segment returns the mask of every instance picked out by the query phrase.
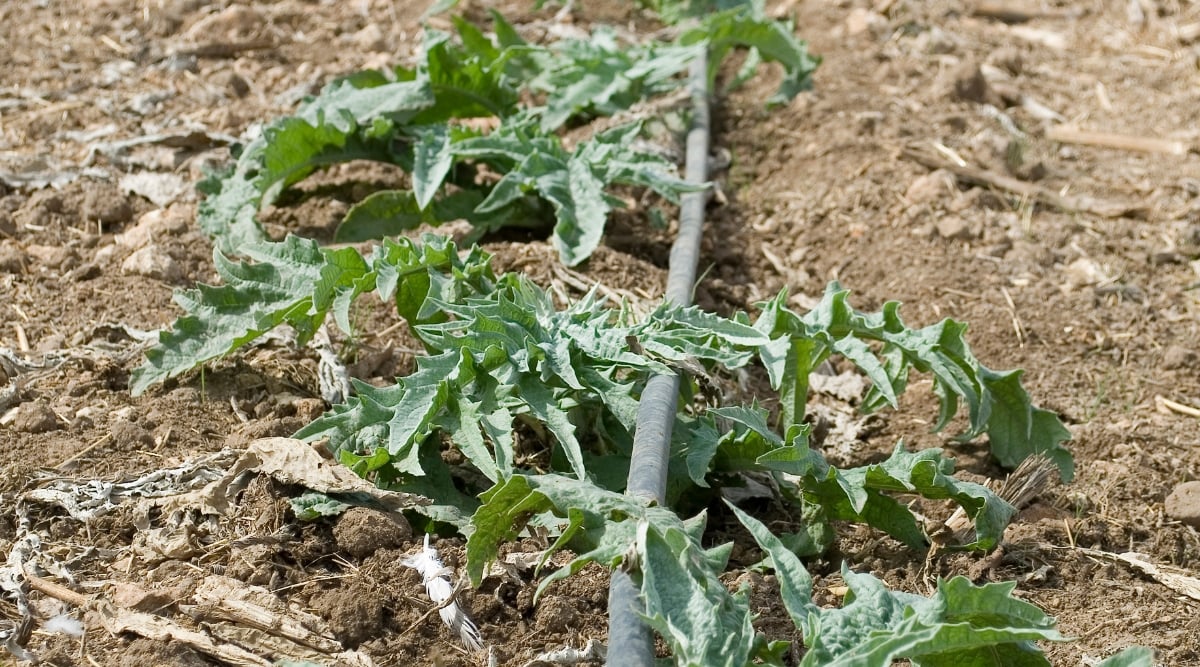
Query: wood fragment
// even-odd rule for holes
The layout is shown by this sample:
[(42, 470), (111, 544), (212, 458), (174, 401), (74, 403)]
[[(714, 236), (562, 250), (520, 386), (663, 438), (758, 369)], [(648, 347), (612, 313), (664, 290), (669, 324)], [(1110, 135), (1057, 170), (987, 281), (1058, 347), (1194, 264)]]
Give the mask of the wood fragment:
[(231, 58), (247, 51), (263, 50), (277, 47), (274, 41), (266, 39), (260, 39), (241, 42), (215, 42), (200, 44), (174, 51), (171, 55), (188, 56), (194, 56), (200, 58)]
[(26, 332), (20, 323), (14, 322), (12, 324), (17, 339), (19, 351), (25, 354), (29, 353), (31, 348), (30, 348)]
[(1018, 342), (1019, 348), (1024, 346), (1024, 335), (1023, 326), (1017, 313), (1015, 304), (1007, 288), (1001, 286), (1001, 291), (1007, 303), (1012, 323)]
[(1189, 146), (1181, 141), (1095, 131), (1083, 130), (1065, 125), (1059, 125), (1047, 129), (1045, 133), (1046, 138), (1056, 142), (1102, 147), (1130, 151), (1183, 156), (1189, 152)]
[(1200, 22), (1197, 22), (1178, 26), (1177, 31), (1177, 36), (1181, 43), (1189, 44), (1200, 39)]
[(335, 653), (341, 651), (341, 645), (331, 637), (322, 618), (297, 609), (291, 609), (280, 599), (264, 588), (219, 575), (211, 575), (206, 577), (196, 589), (195, 599), (205, 620), (218, 619), (268, 632), (300, 645), (326, 653)]
[(976, 4), (972, 12), (976, 16), (993, 19), (1008, 24), (1022, 23), (1037, 19), (1068, 19), (1077, 17), (1078, 12), (1073, 10), (1061, 10), (1057, 11), (1041, 9), (1028, 6), (1017, 6), (1010, 2), (998, 2), (984, 1)]
[(86, 604), (88, 600), (87, 596), (76, 592), (61, 585), (31, 574), (25, 572), (25, 579), (29, 584), (30, 588), (37, 591), (59, 600), (75, 606), (82, 606)]
[(1107, 218), (1146, 215), (1145, 205), (1130, 205), (1100, 201), (1084, 196), (1067, 196), (1040, 185), (1026, 182), (992, 171), (962, 165), (926, 151), (913, 147), (905, 147), (901, 152), (902, 156), (917, 162), (931, 169), (944, 169), (963, 182), (1000, 189), (1023, 199), (1031, 200), (1062, 211), (1088, 213)]
[(115, 636), (128, 632), (150, 639), (161, 641), (172, 640), (188, 646), (192, 649), (226, 663), (240, 667), (270, 667), (275, 662), (256, 655), (245, 649), (230, 643), (219, 643), (206, 634), (188, 629), (170, 619), (143, 612), (120, 609), (104, 601), (98, 601), (95, 605), (98, 618), (105, 629)]
[(1187, 416), (1200, 418), (1200, 409), (1173, 401), (1162, 396), (1156, 394), (1155, 399), (1156, 408), (1161, 412), (1166, 413), (1175, 413), (1182, 414)]
[(1076, 547), (1075, 549), (1081, 553), (1107, 561), (1124, 563), (1139, 571), (1174, 591), (1194, 600), (1200, 601), (1200, 579), (1190, 575), (1188, 571), (1167, 565), (1158, 565), (1146, 560), (1144, 554), (1130, 553), (1123, 553), (1119, 554), (1095, 549)]

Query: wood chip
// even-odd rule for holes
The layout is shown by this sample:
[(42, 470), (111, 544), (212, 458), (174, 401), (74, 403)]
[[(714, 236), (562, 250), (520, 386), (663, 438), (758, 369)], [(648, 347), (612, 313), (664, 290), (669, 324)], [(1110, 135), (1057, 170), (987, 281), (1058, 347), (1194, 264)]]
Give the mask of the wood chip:
[(1200, 409), (1173, 401), (1161, 396), (1155, 396), (1155, 401), (1156, 407), (1160, 412), (1167, 413), (1177, 413), (1192, 417), (1200, 417)]
[(1095, 549), (1076, 547), (1076, 550), (1087, 555), (1113, 562), (1125, 563), (1167, 587), (1189, 598), (1200, 601), (1200, 579), (1192, 576), (1185, 570), (1166, 565), (1157, 565), (1145, 559), (1145, 555), (1131, 552), (1119, 554)]
[(1185, 142), (1148, 137), (1084, 130), (1065, 125), (1059, 125), (1047, 129), (1045, 133), (1046, 138), (1056, 142), (1102, 147), (1128, 151), (1182, 156), (1187, 154), (1190, 148)]

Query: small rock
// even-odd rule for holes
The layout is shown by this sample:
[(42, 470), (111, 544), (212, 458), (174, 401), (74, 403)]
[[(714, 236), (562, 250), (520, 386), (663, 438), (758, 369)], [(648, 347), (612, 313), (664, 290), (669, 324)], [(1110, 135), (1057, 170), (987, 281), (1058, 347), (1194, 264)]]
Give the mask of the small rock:
[(187, 229), (188, 221), (186, 214), (180, 207), (170, 207), (165, 209), (156, 209), (143, 214), (138, 220), (137, 224), (124, 232), (115, 236), (114, 240), (118, 245), (133, 249), (139, 249), (151, 244), (157, 238), (161, 236), (182, 234)]
[(1194, 365), (1197, 359), (1197, 355), (1195, 351), (1181, 346), (1172, 345), (1165, 350), (1162, 361), (1162, 368), (1166, 370), (1174, 370), (1187, 367)]
[(1178, 485), (1165, 500), (1165, 511), (1168, 516), (1192, 527), (1200, 528), (1200, 481), (1190, 481)]
[(30, 402), (22, 405), (19, 409), (13, 424), (14, 429), (20, 432), (31, 433), (41, 433), (53, 431), (62, 428), (57, 416), (46, 404), (39, 402)]
[(174, 601), (166, 592), (147, 590), (135, 584), (127, 582), (116, 582), (113, 587), (111, 595), (112, 602), (118, 607), (144, 612), (153, 613), (163, 610), (173, 605)]
[(960, 40), (953, 35), (937, 27), (932, 27), (918, 35), (913, 46), (920, 52), (932, 55), (942, 55), (954, 53), (958, 49)]
[(98, 221), (104, 225), (121, 224), (129, 221), (133, 215), (133, 209), (126, 200), (125, 196), (115, 187), (109, 188), (94, 188), (88, 189), (84, 197), (81, 214), (84, 219), (91, 222)]
[(978, 64), (966, 61), (957, 71), (954, 76), (954, 93), (960, 99), (981, 104), (988, 104), (1000, 108), (1004, 108), (1004, 102), (1000, 95), (992, 88)]
[(92, 262), (79, 266), (71, 271), (67, 276), (68, 280), (75, 281), (83, 281), (95, 279), (101, 275), (102, 271), (101, 267), (93, 261)]
[(348, 648), (353, 648), (384, 633), (384, 608), (392, 603), (381, 587), (370, 585), (364, 582), (337, 589), (332, 589), (318, 593), (311, 598), (310, 605), (317, 615), (327, 621), (335, 639)]
[(240, 99), (246, 96), (250, 91), (249, 83), (239, 74), (235, 71), (231, 70), (224, 70), (214, 75), (212, 83), (215, 87), (224, 88), (230, 96)]
[(360, 507), (354, 507), (342, 514), (333, 527), (333, 535), (340, 550), (356, 558), (367, 558), (379, 549), (399, 547), (412, 536), (412, 528), (401, 515), (388, 515), (378, 511)]
[(8, 241), (0, 242), (0, 273), (20, 274), (25, 271), (26, 261), (26, 256), (14, 242)]
[(1188, 224), (1181, 235), (1181, 240), (1188, 245), (1200, 245), (1200, 224)]
[(64, 212), (64, 203), (62, 197), (58, 194), (51, 190), (43, 190), (35, 193), (30, 199), (30, 207), (42, 213), (49, 214), (58, 214)]
[(34, 244), (26, 246), (25, 250), (26, 254), (36, 259), (42, 265), (47, 268), (53, 269), (57, 269), (63, 266), (71, 258), (74, 253), (74, 249), (57, 246), (53, 246)]
[(966, 220), (958, 216), (949, 215), (938, 220), (935, 225), (938, 235), (944, 238), (952, 240), (969, 240), (974, 238), (975, 234)]
[(265, 23), (263, 15), (258, 11), (252, 8), (235, 4), (220, 12), (206, 16), (191, 26), (183, 35), (185, 40), (194, 43), (202, 43), (226, 40), (235, 41), (248, 37)]
[(914, 180), (905, 193), (905, 198), (911, 205), (930, 203), (943, 200), (956, 192), (955, 177), (946, 170), (940, 169), (921, 176)]
[(1097, 261), (1084, 257), (1075, 260), (1063, 269), (1065, 279), (1062, 289), (1065, 293), (1079, 288), (1112, 282), (1113, 278)]
[(178, 263), (169, 255), (164, 252), (156, 245), (151, 244), (138, 250), (129, 256), (122, 264), (122, 273), (140, 275), (168, 282), (172, 282), (181, 278), (183, 273)]
[(140, 425), (124, 419), (116, 419), (110, 427), (110, 434), (116, 449), (123, 451), (134, 451), (152, 449), (156, 444), (152, 434)]
[(189, 189), (189, 185), (182, 175), (171, 172), (160, 172), (141, 171), (124, 175), (119, 179), (119, 186), (123, 192), (145, 198), (158, 207), (165, 207), (186, 195)]
[(350, 41), (361, 50), (367, 52), (373, 52), (388, 51), (382, 30), (376, 22), (370, 22), (367, 26), (350, 36)]
[(865, 8), (855, 8), (850, 11), (845, 22), (846, 34), (850, 36), (861, 34), (870, 31), (877, 35), (887, 30), (887, 21), (882, 15)]

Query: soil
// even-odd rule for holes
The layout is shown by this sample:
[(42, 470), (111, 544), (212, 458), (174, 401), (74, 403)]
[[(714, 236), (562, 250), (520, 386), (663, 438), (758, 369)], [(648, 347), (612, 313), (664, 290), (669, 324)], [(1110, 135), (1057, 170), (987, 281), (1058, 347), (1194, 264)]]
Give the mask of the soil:
[[(1043, 607), (1075, 641), (1045, 646), (1054, 665), (1076, 665), (1136, 643), (1154, 648), (1162, 665), (1200, 665), (1200, 603), (1154, 577), (1074, 548), (1140, 553), (1153, 564), (1200, 572), (1200, 537), (1165, 500), (1178, 485), (1200, 478), (1197, 426), (1200, 286), (1200, 6), (1164, 0), (1030, 3), (1031, 16), (993, 18), (951, 0), (792, 1), (770, 5), (797, 18), (798, 31), (824, 59), (811, 90), (782, 108), (765, 108), (775, 70), (718, 100), (715, 144), (733, 156), (712, 206), (697, 302), (722, 312), (745, 309), (787, 287), (796, 306), (812, 302), (832, 279), (844, 284), (862, 310), (900, 299), (909, 325), (926, 325), (947, 317), (969, 322), (971, 348), (989, 368), (1025, 368), (1024, 384), (1037, 403), (1058, 413), (1072, 431), (1077, 476), (1071, 484), (1050, 486), (1015, 520), (995, 554), (924, 558), (867, 529), (845, 527), (832, 553), (811, 563), (821, 602), (833, 604), (842, 560), (901, 589), (928, 594), (932, 578), (965, 574), (977, 582), (1016, 580), (1016, 595)], [(210, 244), (195, 226), (193, 181), (229, 156), (229, 143), (250, 125), (284, 113), (332, 77), (405, 58), (418, 46), (421, 3), (301, 1), (234, 3), (193, 0), (0, 3), (0, 213), (0, 345), (27, 362), (48, 363), (11, 379), (20, 391), (0, 408), (0, 550), (14, 548), (20, 493), (59, 480), (128, 480), (267, 436), (287, 436), (325, 409), (315, 390), (315, 355), (264, 346), (136, 398), (128, 392), (129, 372), (142, 361), (138, 334), (168, 326), (179, 314), (171, 290), (215, 279)], [(272, 591), (274, 600), (321, 619), (328, 637), (382, 665), (479, 665), (434, 618), (418, 573), (401, 563), (420, 546), (408, 525), (355, 512), (335, 521), (298, 522), (286, 502), (293, 489), (259, 476), (246, 487), (210, 538), (151, 543), (180, 527), (180, 517), (118, 510), (83, 525), (58, 511), (30, 510), (45, 553), (67, 567), (44, 576), (81, 594), (122, 597), (130, 606), (195, 629), (199, 588), (209, 575)], [(535, 575), (519, 567), (461, 595), (500, 664), (523, 665), (540, 652), (606, 638), (607, 573), (593, 567), (554, 586), (534, 605)], [(50, 665), (213, 665), (185, 641), (105, 631), (91, 612), (84, 638), (38, 631), (25, 645)], [(928, 429), (937, 409), (925, 382), (840, 457), (850, 465), (880, 459), (900, 437), (913, 447), (946, 446), (972, 480), (1003, 476), (979, 443), (961, 445)], [(271, 233), (301, 232), (325, 239), (345, 206), (398, 175), (359, 165), (315, 177), (265, 215)], [(669, 235), (617, 220), (606, 246), (579, 272), (621, 293), (650, 297), (661, 293)], [(380, 383), (412, 368), (412, 344), (381, 314), (367, 313), (385, 334), (364, 342), (355, 373)], [(564, 276), (544, 238), (492, 240), (499, 268), (524, 270), (545, 284)], [(1149, 152), (1050, 140), (1045, 132), (1064, 123), (1099, 132), (1177, 142)], [(754, 585), (760, 627), (783, 639), (790, 632), (767, 576), (733, 573)], [(575, 21), (606, 20), (647, 33), (656, 26), (620, 2), (577, 3)], [(1002, 181), (955, 176), (954, 163), (1014, 179), (1022, 194)], [(462, 541), (448, 537), (435, 543), (449, 567), (462, 562)], [(21, 617), (7, 596), (0, 603), (0, 633)], [(61, 611), (50, 595), (32, 594), (43, 619)], [(531, 2), (500, 9), (523, 21)], [(459, 8), (482, 19), (477, 2)]]

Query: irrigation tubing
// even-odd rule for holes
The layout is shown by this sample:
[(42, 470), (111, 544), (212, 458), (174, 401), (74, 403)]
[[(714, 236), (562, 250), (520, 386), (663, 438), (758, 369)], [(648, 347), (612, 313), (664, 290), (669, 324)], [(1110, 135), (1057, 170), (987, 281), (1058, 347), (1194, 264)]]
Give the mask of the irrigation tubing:
[[(649, 378), (639, 403), (626, 494), (660, 504), (664, 503), (670, 444), (680, 386), (680, 377), (659, 375)], [(636, 585), (626, 572), (619, 570), (613, 572), (609, 592), (609, 644), (607, 656), (607, 667), (652, 667), (655, 661), (653, 635), (638, 613), (645, 608)], [(679, 230), (671, 250), (665, 296), (670, 302), (683, 306), (690, 305), (698, 266), (705, 209), (708, 192), (685, 193), (681, 198)], [(693, 109), (691, 126), (687, 135), (685, 179), (692, 183), (701, 185), (708, 180), (708, 161), (710, 142), (710, 106), (707, 53), (703, 53), (691, 65), (689, 80)]]

